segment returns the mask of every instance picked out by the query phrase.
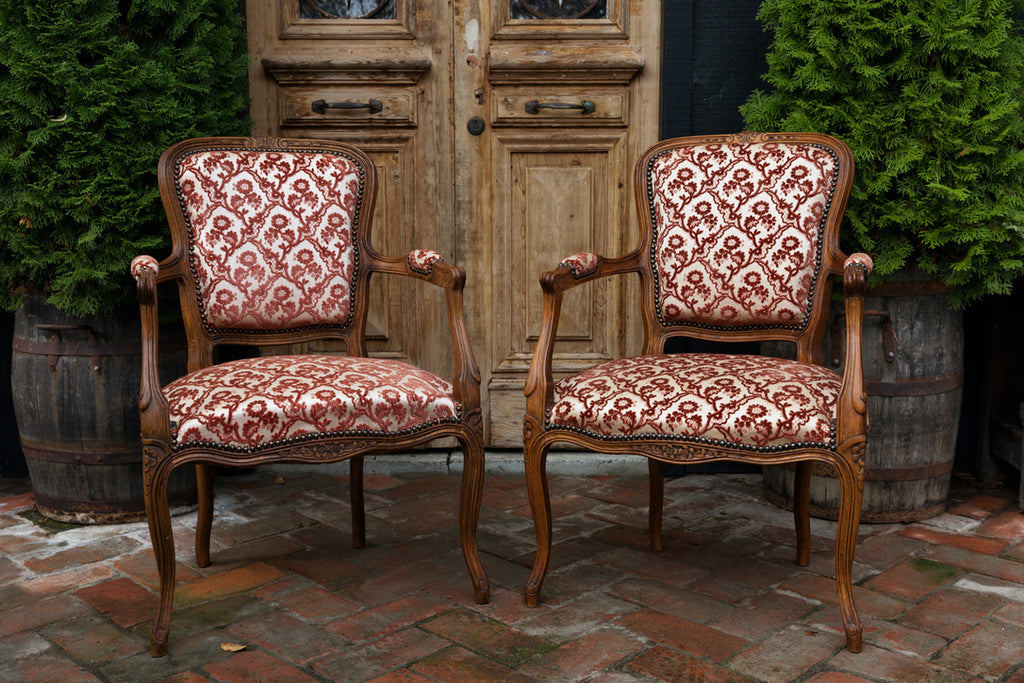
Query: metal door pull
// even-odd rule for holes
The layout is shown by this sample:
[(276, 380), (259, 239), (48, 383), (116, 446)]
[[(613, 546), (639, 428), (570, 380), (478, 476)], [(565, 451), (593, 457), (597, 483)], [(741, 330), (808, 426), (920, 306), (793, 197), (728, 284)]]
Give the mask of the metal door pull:
[(327, 109), (368, 109), (369, 113), (376, 113), (382, 111), (383, 107), (383, 103), (375, 99), (370, 99), (367, 103), (357, 102), (333, 102), (329, 103), (322, 99), (311, 102), (311, 108), (314, 113), (321, 114), (325, 114)]
[(542, 103), (536, 100), (525, 102), (525, 111), (530, 114), (538, 114), (541, 109), (553, 109), (572, 110), (579, 109), (583, 115), (593, 113), (596, 109), (595, 103), (591, 101), (585, 100), (578, 104), (564, 103), (558, 102)]

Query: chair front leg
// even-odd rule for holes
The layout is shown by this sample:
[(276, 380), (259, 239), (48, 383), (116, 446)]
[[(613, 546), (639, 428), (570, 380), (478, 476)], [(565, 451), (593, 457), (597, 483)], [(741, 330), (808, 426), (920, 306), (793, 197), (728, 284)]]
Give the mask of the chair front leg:
[(862, 626), (854, 603), (852, 587), (852, 568), (861, 514), (864, 483), (863, 461), (852, 456), (837, 463), (837, 472), (840, 484), (841, 496), (835, 548), (836, 578), (840, 608), (845, 630), (847, 650), (854, 653), (860, 652), (862, 648)]
[(167, 654), (170, 618), (173, 606), (173, 598), (175, 586), (176, 559), (168, 497), (168, 484), (171, 472), (168, 462), (152, 457), (152, 450), (148, 447), (144, 447), (144, 469), (143, 474), (144, 498), (151, 539), (159, 577), (159, 598), (157, 614), (151, 632), (151, 656), (157, 657)]
[(528, 439), (524, 445), (524, 464), (527, 489), (537, 540), (537, 548), (533, 568), (525, 586), (525, 599), (527, 606), (536, 607), (539, 603), (540, 592), (550, 557), (552, 534), (552, 526), (549, 491), (546, 470), (546, 458), (548, 445), (539, 443), (539, 439)]
[(474, 601), (479, 604), (489, 603), (489, 581), (479, 558), (476, 537), (482, 499), (485, 464), (485, 458), (483, 444), (478, 434), (473, 433), (459, 438), (463, 454), (463, 472), (461, 485), (459, 513), (460, 540), (465, 561), (473, 583)]

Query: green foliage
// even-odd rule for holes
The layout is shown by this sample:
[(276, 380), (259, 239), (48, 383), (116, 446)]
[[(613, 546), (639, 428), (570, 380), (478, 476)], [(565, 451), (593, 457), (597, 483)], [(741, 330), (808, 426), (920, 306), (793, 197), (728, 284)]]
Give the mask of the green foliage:
[(0, 131), (0, 303), (9, 308), (18, 306), (18, 292), (28, 288), (48, 292), (50, 303), (74, 316), (109, 312), (134, 294), (127, 271), (131, 258), (141, 253), (167, 251), (169, 240), (156, 182), (156, 163), (164, 148), (181, 139), (205, 135), (244, 135), (249, 131), (245, 41), (237, 0), (22, 0), (0, 4)]
[(759, 16), (774, 36), (765, 79), (774, 91), (754, 93), (740, 109), (750, 130), (813, 131), (828, 133), (846, 141), (854, 152), (857, 170), (844, 231), (844, 248), (872, 254), (878, 281), (904, 267), (918, 267), (943, 279), (952, 289), (952, 304), (961, 307), (987, 294), (1006, 294), (1024, 270), (1024, 41), (1018, 19), (1024, 4), (1019, 0), (764, 0)]

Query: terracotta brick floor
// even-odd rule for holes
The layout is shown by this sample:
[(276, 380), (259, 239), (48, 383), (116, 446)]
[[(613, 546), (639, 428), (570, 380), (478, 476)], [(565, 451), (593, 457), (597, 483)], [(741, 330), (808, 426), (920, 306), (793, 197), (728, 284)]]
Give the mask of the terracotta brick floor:
[[(180, 558), (169, 655), (155, 660), (148, 655), (148, 633), (155, 606), (155, 572), (145, 523), (47, 530), (25, 517), (33, 504), (27, 480), (0, 478), (0, 680), (53, 681), (582, 681), (829, 681), (1024, 681), (1024, 522), (1010, 490), (955, 488), (947, 513), (916, 524), (862, 525), (855, 575), (855, 595), (866, 630), (863, 653), (845, 653), (832, 577), (832, 523), (814, 519), (812, 560), (808, 568), (795, 567), (791, 516), (763, 500), (760, 475), (690, 475), (667, 480), (665, 552), (653, 554), (646, 549), (645, 471), (589, 476), (558, 474), (552, 477), (555, 549), (539, 608), (524, 607), (521, 591), (532, 557), (534, 537), (522, 478), (514, 473), (488, 473), (478, 542), (492, 583), (492, 603), (476, 606), (458, 545), (456, 523), (457, 473), (388, 471), (367, 462), (368, 544), (363, 550), (350, 549), (347, 482), (333, 470), (250, 471), (219, 477), (211, 567), (195, 568), (191, 546), (194, 512), (173, 518)], [(221, 649), (224, 642), (245, 646), (234, 653)]]

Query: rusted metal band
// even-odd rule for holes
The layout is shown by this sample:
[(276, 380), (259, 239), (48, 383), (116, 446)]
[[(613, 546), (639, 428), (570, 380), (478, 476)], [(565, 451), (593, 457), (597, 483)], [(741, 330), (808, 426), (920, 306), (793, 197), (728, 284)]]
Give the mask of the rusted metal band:
[(866, 297), (899, 297), (922, 296), (936, 296), (949, 294), (949, 287), (939, 280), (920, 280), (918, 281), (896, 282), (888, 282), (870, 289), (866, 293)]
[(876, 468), (869, 466), (865, 468), (865, 481), (910, 481), (932, 479), (951, 473), (954, 466), (953, 460), (924, 465), (916, 465), (897, 468)]
[(40, 508), (46, 508), (57, 512), (56, 514), (46, 515), (55, 517), (61, 513), (120, 514), (120, 515), (145, 511), (144, 499), (132, 500), (92, 501), (68, 500), (51, 496), (44, 493), (34, 492), (34, 500)]
[(141, 355), (141, 342), (93, 342), (35, 341), (17, 337), (12, 340), (13, 351), (32, 355), (53, 356), (82, 356), (93, 357), (98, 356)]
[[(120, 524), (144, 521), (146, 516), (144, 499), (124, 499), (105, 501), (72, 501), (56, 498), (37, 491), (33, 493), (37, 509), (43, 516), (57, 521), (74, 524)], [(196, 508), (195, 496), (194, 492), (168, 492), (168, 504), (171, 515), (177, 515), (192, 511)]]
[[(914, 481), (931, 479), (943, 476), (952, 472), (954, 465), (953, 459), (936, 463), (921, 465), (909, 465), (904, 467), (880, 468), (869, 466), (865, 467), (865, 481)], [(835, 479), (836, 477), (834, 468), (822, 462), (813, 462), (811, 472), (813, 476)], [(793, 463), (780, 466), (790, 469), (796, 469)]]
[(81, 465), (119, 465), (141, 463), (142, 457), (141, 442), (138, 448), (134, 446), (116, 450), (102, 451), (89, 451), (55, 448), (49, 445), (33, 444), (31, 440), (21, 437), (21, 447), (26, 457), (34, 460), (59, 463)]
[(920, 396), (945, 393), (959, 389), (963, 386), (964, 376), (962, 371), (950, 374), (924, 378), (913, 378), (888, 382), (882, 381), (865, 380), (864, 385), (868, 395), (888, 397), (895, 397)]
[[(862, 510), (860, 521), (866, 523), (875, 523), (884, 524), (913, 522), (933, 517), (944, 512), (948, 504), (944, 501), (938, 503), (919, 508), (900, 510), (874, 510), (868, 509)], [(810, 503), (808, 507), (811, 515), (817, 518), (833, 520), (838, 519), (838, 508), (831, 506)], [(793, 506), (792, 498), (766, 488), (764, 494), (769, 501), (783, 509), (792, 510)]]

